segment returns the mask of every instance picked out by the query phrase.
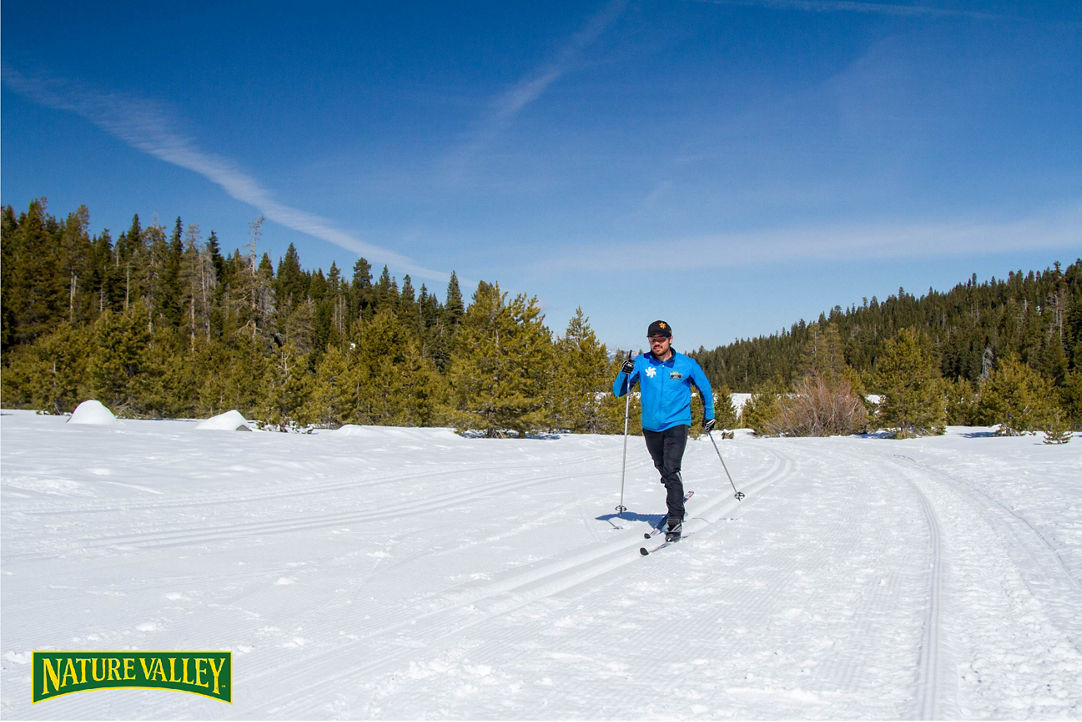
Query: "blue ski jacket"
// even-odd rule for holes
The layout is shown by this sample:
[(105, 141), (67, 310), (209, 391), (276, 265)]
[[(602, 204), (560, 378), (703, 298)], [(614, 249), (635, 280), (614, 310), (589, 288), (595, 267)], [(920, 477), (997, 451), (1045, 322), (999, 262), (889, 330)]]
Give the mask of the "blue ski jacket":
[(620, 397), (627, 393), (637, 382), (640, 386), (642, 411), (642, 425), (644, 429), (658, 432), (680, 425), (691, 425), (690, 385), (695, 384), (704, 405), (704, 420), (713, 419), (715, 414), (714, 403), (710, 384), (698, 363), (688, 356), (673, 351), (673, 355), (665, 362), (658, 361), (650, 352), (635, 357), (635, 369), (629, 376), (621, 371), (617, 374), (613, 389), (615, 396)]

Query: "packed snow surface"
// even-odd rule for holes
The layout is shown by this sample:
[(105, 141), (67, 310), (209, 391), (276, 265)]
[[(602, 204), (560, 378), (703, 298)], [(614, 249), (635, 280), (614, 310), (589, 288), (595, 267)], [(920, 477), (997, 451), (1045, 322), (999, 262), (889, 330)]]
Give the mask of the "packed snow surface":
[[(708, 438), (689, 441), (683, 473), (692, 498), (684, 541), (642, 558), (643, 534), (664, 512), (663, 491), (640, 438), (629, 440), (623, 516), (613, 513), (620, 500), (622, 437), (568, 436), (507, 440), (464, 438), (444, 429), (354, 427), (314, 434), (205, 434), (191, 421), (126, 421), (120, 426), (76, 426), (28, 412), (6, 412), (0, 422), (2, 446), (2, 628), (0, 717), (11, 718), (710, 719), (1037, 719), (1082, 717), (1082, 442), (1047, 447), (1039, 437), (998, 438), (985, 429), (953, 428), (943, 437), (898, 441), (881, 438), (755, 439), (744, 433), (717, 443), (745, 500), (737, 501)], [(31, 651), (46, 650), (233, 650), (233, 704), (162, 690), (97, 690), (30, 704)]]

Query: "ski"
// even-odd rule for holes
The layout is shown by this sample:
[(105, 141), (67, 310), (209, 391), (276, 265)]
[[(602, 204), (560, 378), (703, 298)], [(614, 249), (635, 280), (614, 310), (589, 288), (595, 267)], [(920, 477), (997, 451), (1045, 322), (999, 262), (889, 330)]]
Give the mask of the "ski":
[(666, 541), (652, 549), (648, 549), (645, 547), (640, 547), (640, 554), (643, 556), (647, 556), (660, 550), (672, 545), (677, 542)]
[[(644, 538), (648, 540), (653, 538), (659, 534), (664, 532), (664, 528), (666, 521), (666, 517), (663, 516), (658, 526), (652, 527), (650, 532), (644, 533)], [(694, 494), (693, 490), (686, 493), (683, 499), (685, 504)]]
[(688, 534), (683, 534), (680, 538), (675, 540), (663, 542), (649, 550), (647, 547), (640, 547), (639, 551), (641, 556), (647, 556), (678, 543), (691, 535)]

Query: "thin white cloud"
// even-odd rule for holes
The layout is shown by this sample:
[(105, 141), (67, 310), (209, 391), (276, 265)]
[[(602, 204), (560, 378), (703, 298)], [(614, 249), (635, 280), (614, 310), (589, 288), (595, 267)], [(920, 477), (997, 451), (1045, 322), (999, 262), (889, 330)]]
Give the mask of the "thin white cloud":
[(160, 160), (194, 172), (219, 186), (230, 196), (253, 207), (269, 220), (291, 229), (331, 243), (378, 263), (383, 263), (415, 276), (446, 281), (450, 274), (422, 267), (409, 258), (389, 249), (363, 241), (320, 216), (279, 202), (253, 177), (228, 158), (200, 149), (195, 141), (178, 130), (174, 118), (155, 102), (114, 93), (106, 93), (74, 83), (46, 77), (26, 75), (5, 65), (2, 77), (6, 86), (40, 105), (77, 114), (132, 147)]
[(575, 249), (563, 249), (560, 256), (547, 264), (552, 271), (573, 269), (592, 273), (612, 269), (612, 259), (619, 256), (621, 270), (648, 270), (669, 271), (688, 270), (691, 257), (697, 270), (750, 268), (813, 262), (840, 261), (936, 260), (955, 257), (976, 256), (1040, 249), (1066, 252), (1065, 262), (1071, 262), (1082, 247), (1082, 201), (1041, 214), (1003, 221), (962, 220), (956, 221), (889, 222), (749, 231), (652, 240), (647, 242), (608, 244), (579, 243)]
[(596, 41), (601, 34), (623, 13), (627, 5), (627, 0), (611, 0), (601, 11), (594, 16), (547, 62), (522, 79), (507, 91), (496, 97), (475, 129), (470, 139), (453, 153), (450, 164), (456, 177), (461, 175), (469, 164), (526, 108), (537, 100), (558, 80), (576, 67), (581, 53)]

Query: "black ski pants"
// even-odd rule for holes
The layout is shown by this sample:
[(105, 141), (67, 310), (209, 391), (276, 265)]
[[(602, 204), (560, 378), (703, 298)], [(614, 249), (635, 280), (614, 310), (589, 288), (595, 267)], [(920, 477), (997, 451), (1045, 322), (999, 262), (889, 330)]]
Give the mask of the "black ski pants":
[(667, 491), (668, 516), (683, 520), (685, 513), (683, 498), (684, 492), (681, 474), (682, 457), (685, 450), (689, 432), (689, 426), (681, 425), (658, 432), (643, 429), (647, 447), (656, 469), (661, 473), (661, 480)]

